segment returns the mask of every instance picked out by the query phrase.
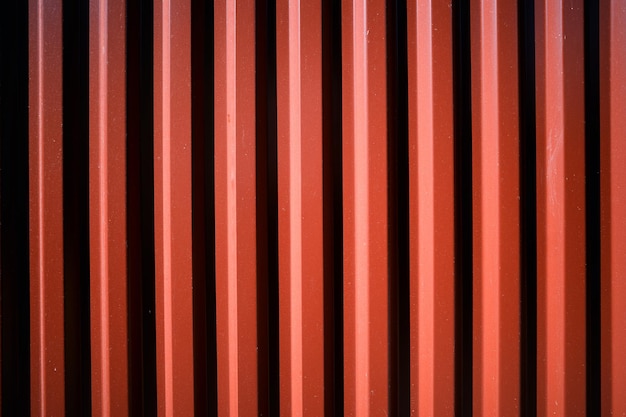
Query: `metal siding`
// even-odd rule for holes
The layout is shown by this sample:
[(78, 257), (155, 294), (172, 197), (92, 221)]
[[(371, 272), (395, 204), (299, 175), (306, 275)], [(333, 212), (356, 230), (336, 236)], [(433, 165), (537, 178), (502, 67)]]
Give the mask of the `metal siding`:
[(155, 234), (156, 323), (157, 345), (157, 380), (158, 414), (162, 416), (188, 415), (193, 413), (193, 340), (191, 238), (191, 59), (190, 0), (164, 0), (154, 2), (154, 134)]
[(90, 2), (90, 144), (90, 208), (91, 311), (92, 405), (92, 414), (98, 416), (127, 415), (129, 411), (128, 388), (126, 256), (126, 213), (125, 78), (125, 5), (123, 1), (103, 1)]
[(324, 414), (325, 397), (324, 336), (324, 250), (322, 146), (323, 142), (322, 121), (322, 15), (321, 1), (286, 0), (277, 2), (277, 44), (278, 164), (279, 252), (280, 348), (281, 416), (318, 416)]
[(256, 262), (257, 245), (256, 190), (256, 107), (253, 98), (256, 91), (255, 78), (255, 3), (232, 0), (215, 1), (215, 189), (217, 329), (218, 388), (218, 414), (224, 416), (251, 416), (260, 414), (258, 407), (257, 267)]
[(30, 72), (29, 95), (29, 153), (30, 181), (29, 185), (30, 203), (30, 303), (31, 325), (30, 329), (31, 345), (31, 414), (36, 415), (62, 415), (65, 411), (64, 303), (63, 262), (63, 228), (62, 149), (62, 1), (30, 0), (29, 5), (29, 68)]
[(519, 122), (517, 5), (511, 1), (479, 0), (472, 3), (471, 13), (472, 65), (472, 102), (473, 230), (474, 278), (473, 282), (474, 382), (473, 410), (475, 415), (496, 416), (500, 415), (515, 416), (520, 412), (520, 233)]
[(342, 5), (343, 158), (344, 290), (344, 357), (345, 415), (367, 416), (388, 413), (390, 397), (389, 388), (388, 303), (389, 283), (387, 207), (387, 92), (385, 3), (380, 0), (343, 0)]
[(585, 144), (583, 2), (537, 1), (535, 6), (537, 58), (536, 63), (537, 85), (537, 244), (538, 263), (537, 268), (537, 411), (539, 415), (583, 415), (586, 411), (586, 390), (585, 367), (586, 344), (585, 287)]
[(452, 28), (452, 9), (443, 2), (421, 2), (408, 3), (409, 164), (410, 232), (411, 379), (411, 415), (454, 415), (455, 370), (454, 337), (455, 328), (454, 257), (455, 238), (454, 233), (454, 130)]
[[(0, 82), (0, 100), (26, 99), (24, 136), (28, 135), (28, 253), (22, 256), (31, 276), (16, 278), (1, 270), (3, 280), (29, 278), (30, 323), (19, 330), (30, 338), (30, 367), (20, 370), (31, 377), (29, 394), (10, 399), (10, 374), (2, 371), (0, 405), (4, 413), (28, 408), (34, 416), (72, 414), (81, 393), (77, 383), (89, 379), (91, 413), (100, 417), (154, 410), (162, 416), (203, 414), (215, 409), (220, 416), (319, 416), (341, 410), (347, 416), (410, 415), (624, 415), (626, 309), (620, 299), (626, 289), (626, 171), (626, 9), (619, 0), (600, 0), (598, 21), (586, 0), (514, 2), (500, 0), (438, 1), (342, 0), (335, 10), (330, 0), (218, 0), (207, 6), (196, 0), (145, 1), (130, 14), (125, 0), (89, 0), (88, 36), (69, 49), (62, 43), (75, 22), (63, 21), (64, 0), (28, 0), (28, 90), (10, 92)], [(66, 162), (88, 164), (88, 190), (81, 191), (62, 171)], [(20, 350), (4, 329), (12, 318), (1, 317), (3, 368)], [(88, 202), (89, 223), (68, 219), (67, 203)], [(84, 74), (89, 84), (66, 82), (64, 64)], [(2, 294), (3, 311), (19, 312), (13, 293)], [(4, 181), (17, 181), (0, 169), (0, 198), (12, 199)], [(89, 235), (89, 248), (64, 248), (64, 242)], [(89, 293), (75, 287), (84, 276), (77, 264), (89, 266)], [(88, 137), (65, 140), (83, 122), (90, 127)], [(599, 163), (599, 192), (594, 193), (589, 169)], [(88, 112), (71, 115), (83, 96), (90, 98)], [(80, 139), (89, 145), (89, 156), (71, 151)], [(89, 317), (63, 316), (88, 307)], [(126, 84), (150, 78), (148, 89)], [(459, 155), (466, 137), (471, 154)], [(601, 248), (590, 246), (597, 234)], [(591, 108), (597, 94), (600, 109)]]
[(626, 7), (618, 2), (600, 1), (600, 14), (603, 24), (600, 31), (600, 96), (601, 135), (600, 139), (601, 155), (601, 188), (602, 224), (601, 228), (602, 286), (601, 304), (602, 330), (602, 416), (626, 415), (626, 399), (622, 392), (626, 382), (626, 361), (624, 353), (626, 349), (626, 305), (620, 300), (626, 289), (626, 203), (624, 190), (626, 190), (626, 124), (623, 119), (626, 112), (626, 13)]

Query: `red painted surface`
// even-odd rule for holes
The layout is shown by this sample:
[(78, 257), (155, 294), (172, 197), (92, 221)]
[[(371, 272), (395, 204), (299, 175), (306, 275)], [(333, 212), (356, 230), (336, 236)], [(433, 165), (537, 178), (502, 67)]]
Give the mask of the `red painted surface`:
[(282, 416), (324, 416), (325, 394), (324, 331), (324, 249), (322, 145), (323, 141), (322, 120), (322, 10), (320, 1), (281, 0), (277, 2), (277, 68), (278, 130), (279, 283), (280, 335), (280, 404)]
[(155, 253), (157, 361), (157, 384), (158, 412), (160, 416), (192, 415), (194, 402), (193, 369), (193, 337), (191, 207), (191, 78), (190, 63), (191, 55), (190, 0), (161, 0), (154, 3), (154, 121)]
[(62, 109), (62, 1), (29, 0), (29, 150), (30, 250), (30, 293), (31, 415), (36, 416), (63, 415), (65, 411), (64, 366), (63, 240)]
[(472, 123), (473, 211), (473, 253), (474, 257), (473, 296), (474, 313), (473, 318), (473, 413), (479, 416), (520, 415), (520, 225), (519, 134), (518, 52), (517, 3), (494, 0), (476, 0), (471, 5), (472, 73)]
[(454, 366), (455, 297), (454, 238), (454, 148), (452, 34), (452, 9), (444, 2), (408, 2), (409, 153), (410, 241), (411, 403), (411, 415), (454, 416), (455, 371)]
[[(277, 0), (275, 10), (262, 1), (219, 0), (212, 4), (214, 22), (196, 19), (215, 33), (193, 51), (206, 67), (192, 80), (192, 39), (204, 31), (191, 32), (192, 0), (157, 0), (152, 21), (127, 20), (125, 0), (90, 0), (89, 11), (89, 248), (70, 261), (90, 264), (90, 303), (90, 335), (72, 335), (72, 340), (90, 344), (91, 410), (97, 416), (128, 415), (130, 384), (146, 389), (139, 408), (156, 406), (159, 416), (194, 415), (194, 399), (217, 391), (217, 404), (196, 402), (226, 416), (266, 416), (270, 409), (284, 416), (318, 416), (339, 409), (337, 395), (341, 389), (345, 416), (389, 415), (407, 407), (412, 415), (518, 415), (523, 408), (541, 416), (586, 414), (594, 399), (586, 397), (594, 364), (587, 361), (587, 308), (586, 223), (587, 218), (585, 165), (586, 149), (596, 138), (585, 138), (585, 60), (583, 0), (535, 0), (535, 92), (519, 91), (520, 55), (518, 4), (500, 0), (470, 0), (470, 50), (460, 51), (453, 46), (455, 2), (407, 1), (407, 85), (402, 85), (403, 51), (395, 51), (393, 10), (385, 0), (342, 0), (340, 29), (328, 1)], [(64, 308), (64, 290), (63, 215), (63, 92), (82, 87), (63, 86), (62, 0), (29, 0), (28, 86), (29, 190), (30, 327), (22, 329), (30, 335), (30, 403), (32, 415), (64, 415), (66, 407), (66, 369), (80, 375), (84, 360), (65, 353)], [(626, 414), (626, 382), (626, 307), (620, 301), (626, 289), (626, 124), (626, 10), (620, 1), (600, 0), (601, 306), (601, 341), (601, 410), (606, 416)], [(134, 122), (142, 132), (152, 119), (154, 154), (146, 142), (138, 147), (142, 168), (148, 159), (154, 163), (154, 201), (137, 203), (142, 216), (154, 206), (154, 265), (149, 224), (142, 224), (139, 248), (142, 277), (127, 273), (127, 123)], [(127, 120), (127, 23), (132, 22), (144, 36), (142, 24), (153, 25), (153, 37), (139, 48), (153, 47), (153, 63), (144, 49), (132, 70), (153, 70), (153, 97), (141, 88), (130, 93), (139, 108), (153, 100), (152, 114), (140, 113), (141, 120)], [(458, 140), (470, 135), (454, 126), (465, 113), (454, 87), (471, 89), (472, 171), (472, 202), (460, 201)], [(458, 217), (472, 203), (472, 329), (456, 321), (463, 316), (457, 262), (466, 254)], [(522, 316), (522, 270), (537, 267), (537, 299), (537, 320), (536, 371), (519, 356), (533, 338), (531, 319)], [(215, 246), (215, 270), (207, 259), (205, 276), (192, 277), (192, 229), (192, 205), (194, 189), (207, 198), (193, 214), (214, 225), (193, 236), (202, 248)], [(127, 283), (147, 279), (155, 266), (155, 313), (133, 298), (133, 314), (145, 314), (130, 338)], [(527, 161), (520, 145), (520, 122), (527, 93), (536, 95), (536, 161)], [(214, 105), (214, 118), (195, 125), (194, 140), (214, 149), (192, 159), (192, 93)], [(532, 163), (536, 163), (536, 213), (520, 212), (521, 186)], [(537, 215), (537, 265), (522, 265), (535, 254), (523, 254), (536, 242), (521, 242), (522, 215)], [(216, 344), (217, 356), (194, 350), (194, 335)], [(129, 369), (128, 339), (146, 362)], [(457, 70), (471, 72), (471, 85), (454, 85)], [(536, 390), (537, 404), (523, 404), (522, 387)], [(472, 356), (456, 337), (473, 331)], [(274, 68), (271, 43), (274, 17), (276, 24), (276, 74), (266, 73)], [(472, 411), (457, 402), (471, 388)], [(398, 126), (397, 110), (408, 111), (408, 126)], [(209, 328), (214, 308), (217, 333), (197, 334)], [(408, 278), (407, 299), (394, 292)], [(408, 248), (398, 239), (402, 227), (408, 228)], [(402, 109), (404, 95), (394, 90), (408, 87), (408, 109)], [(408, 139), (408, 157), (393, 154)], [(334, 280), (343, 286), (343, 299), (336, 300)], [(332, 56), (331, 42), (341, 43), (341, 56)], [(156, 346), (146, 346), (151, 331), (156, 325)], [(214, 272), (216, 305), (203, 305), (211, 298)], [(139, 299), (153, 290), (142, 281)], [(333, 140), (341, 140), (342, 157), (337, 156)], [(341, 81), (341, 95), (327, 87)], [(537, 386), (523, 379), (537, 372)], [(278, 137), (271, 136), (274, 110)], [(273, 279), (278, 279), (278, 294), (271, 294)], [(340, 119), (342, 138), (333, 137)], [(456, 61), (466, 52), (471, 63)], [(266, 276), (277, 266), (278, 277)], [(474, 370), (471, 378), (459, 371)]]
[(116, 416), (129, 415), (128, 380), (126, 236), (126, 173), (125, 38), (125, 2), (121, 0), (102, 0), (90, 2), (90, 163), (90, 221), (91, 329), (92, 412), (94, 416)]
[(372, 416), (388, 413), (390, 400), (388, 379), (389, 373), (388, 314), (387, 169), (386, 12), (385, 1), (343, 0), (342, 5), (343, 158), (344, 292), (344, 377), (345, 415)]
[(220, 416), (255, 416), (259, 414), (258, 405), (257, 269), (256, 258), (257, 249), (256, 188), (256, 155), (255, 74), (255, 4), (251, 2), (237, 2), (233, 0), (220, 0), (215, 2), (215, 215), (217, 317), (217, 350), (218, 412)]
[(539, 1), (535, 5), (537, 97), (537, 313), (537, 411), (539, 416), (560, 416), (584, 415), (586, 411), (585, 259), (585, 152), (583, 2)]
[(626, 124), (623, 119), (626, 113), (626, 8), (620, 2), (600, 1), (600, 18), (603, 23), (600, 28), (600, 99), (601, 135), (600, 139), (601, 155), (601, 230), (602, 236), (601, 247), (602, 261), (601, 280), (602, 359), (602, 416), (626, 415), (626, 398), (623, 393), (626, 381), (626, 306), (622, 298), (626, 291), (626, 192)]

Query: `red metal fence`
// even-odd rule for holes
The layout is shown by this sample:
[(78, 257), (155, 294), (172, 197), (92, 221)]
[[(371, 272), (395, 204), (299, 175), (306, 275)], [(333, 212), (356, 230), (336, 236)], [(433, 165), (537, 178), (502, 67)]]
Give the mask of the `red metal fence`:
[(121, 415), (441, 416), (626, 415), (626, 211), (626, 5), (620, 0), (472, 0), (468, 1), (394, 0), (153, 0), (32, 0), (1, 5), (0, 158), (1, 415)]

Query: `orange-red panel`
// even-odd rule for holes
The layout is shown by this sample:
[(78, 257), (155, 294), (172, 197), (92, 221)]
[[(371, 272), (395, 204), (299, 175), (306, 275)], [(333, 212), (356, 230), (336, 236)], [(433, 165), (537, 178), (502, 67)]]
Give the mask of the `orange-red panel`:
[(215, 25), (215, 197), (216, 291), (218, 387), (218, 415), (223, 416), (255, 416), (259, 414), (258, 405), (257, 261), (256, 222), (256, 126), (255, 103), (256, 90), (255, 79), (255, 1), (217, 0), (214, 5)]
[(30, 262), (30, 282), (31, 396), (31, 414), (36, 416), (61, 415), (65, 414), (64, 345), (63, 226), (62, 95), (62, 6), (60, 0), (29, 0), (29, 130)]
[(473, 304), (474, 308), (473, 321), (474, 344), (473, 349), (473, 414), (479, 416), (520, 415), (520, 223), (519, 136), (518, 48), (517, 7), (516, 2), (492, 0), (476, 0), (471, 2), (472, 115), (473, 223)]
[(626, 415), (626, 397), (623, 392), (626, 385), (626, 305), (623, 298), (626, 293), (626, 123), (624, 119), (626, 112), (626, 9), (621, 1), (602, 0), (600, 4), (600, 109), (601, 135), (600, 141), (601, 155), (601, 274), (602, 366), (602, 416), (614, 416)]
[(157, 361), (157, 406), (159, 416), (192, 415), (194, 402), (193, 369), (192, 249), (191, 214), (191, 57), (190, 0), (159, 0), (154, 3), (154, 156), (155, 214), (155, 270)]
[(351, 416), (383, 415), (389, 412), (390, 401), (389, 380), (388, 278), (387, 171), (387, 108), (386, 3), (381, 0), (343, 0), (342, 5), (343, 153), (344, 291), (344, 388), (345, 414)]
[(535, 7), (536, 51), (537, 160), (537, 405), (538, 416), (563, 416), (584, 415), (586, 411), (586, 326), (585, 179), (584, 36), (583, 0), (536, 0)]
[(276, 5), (277, 41), (278, 167), (279, 276), (280, 342), (280, 407), (282, 416), (324, 416), (325, 395), (324, 384), (324, 266), (323, 243), (322, 96), (322, 1), (279, 0)]
[(452, 32), (452, 9), (444, 2), (417, 1), (407, 3), (408, 27), (409, 136), (410, 257), (411, 387), (411, 415), (454, 416), (455, 368), (455, 333), (454, 202), (454, 149)]
[(90, 2), (90, 74), (89, 78), (90, 110), (89, 166), (90, 198), (91, 347), (92, 415), (97, 416), (117, 416), (128, 415), (129, 409), (128, 387), (126, 229), (126, 147), (125, 30), (125, 2), (121, 0), (102, 0)]

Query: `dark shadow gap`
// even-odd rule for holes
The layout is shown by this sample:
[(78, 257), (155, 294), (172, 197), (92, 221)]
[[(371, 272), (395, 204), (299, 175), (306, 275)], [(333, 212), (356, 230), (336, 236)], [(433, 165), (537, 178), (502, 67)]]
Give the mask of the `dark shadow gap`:
[(536, 389), (537, 377), (536, 372), (537, 360), (536, 355), (537, 333), (536, 327), (537, 321), (536, 311), (537, 305), (537, 274), (536, 265), (537, 261), (536, 208), (536, 130), (534, 36), (534, 2), (526, 0), (519, 3), (519, 68), (520, 114), (520, 182), (521, 274), (521, 412), (522, 416), (536, 416)]
[(214, 197), (214, 161), (213, 157), (214, 141), (214, 125), (213, 98), (214, 86), (213, 63), (213, 6), (201, 0), (192, 0), (192, 74), (192, 196), (193, 294), (194, 336), (194, 410), (196, 415), (217, 415), (217, 368), (215, 270)]
[(63, 239), (64, 261), (65, 381), (66, 416), (87, 416), (91, 414), (90, 302), (89, 221), (89, 2), (80, 0), (67, 0), (63, 8)]
[(585, 101), (585, 135), (586, 215), (586, 259), (587, 263), (586, 284), (586, 345), (587, 415), (601, 415), (601, 266), (600, 159), (600, 58), (599, 54), (600, 42), (600, 32), (599, 5), (597, 1), (585, 0), (584, 5), (584, 23)]
[(519, 34), (520, 147), (520, 207), (521, 289), (521, 344), (520, 348), (521, 360), (520, 368), (521, 372), (521, 415), (528, 417), (536, 416), (537, 362), (537, 233), (536, 194), (536, 115), (535, 92), (535, 40), (534, 1), (524, 0), (518, 4)]
[(257, 142), (256, 146), (257, 236), (257, 289), (258, 373), (258, 399), (259, 415), (280, 415), (279, 357), (278, 241), (277, 150), (276, 43), (275, 0), (260, 0), (256, 6), (256, 120)]
[(30, 333), (29, 256), (29, 131), (28, 88), (29, 78), (28, 1), (4, 2), (0, 8), (0, 269), (1, 390), (0, 394), (2, 401), (0, 414), (7, 416), (30, 416)]
[(141, 0), (136, 2), (129, 2), (127, 6), (127, 223), (128, 255), (127, 259), (128, 275), (129, 381), (129, 407), (131, 415), (156, 415), (157, 400), (156, 371), (155, 281), (154, 222), (153, 133), (153, 1)]
[(343, 268), (342, 244), (343, 240), (341, 140), (341, 49), (340, 1), (322, 0), (322, 95), (323, 117), (323, 190), (324, 244), (324, 348), (325, 374), (325, 414), (329, 416), (343, 416), (343, 290), (342, 286)]
[(470, 17), (469, 2), (457, 0), (452, 3), (453, 13), (453, 65), (454, 101), (454, 128), (455, 142), (454, 146), (455, 174), (455, 326), (455, 415), (460, 416), (472, 416), (472, 401), (473, 309), (472, 290), (473, 268), (472, 227), (472, 166), (471, 71), (470, 40)]
[(389, 308), (390, 356), (389, 361), (390, 377), (390, 415), (410, 415), (410, 348), (410, 321), (409, 246), (409, 174), (408, 143), (408, 68), (406, 0), (390, 0), (387, 6), (388, 89), (387, 106), (388, 136), (388, 174), (389, 206), (388, 210), (389, 244)]
[(342, 174), (343, 170), (342, 157), (342, 45), (341, 22), (341, 1), (326, 0), (323, 4), (327, 12), (323, 15), (328, 18), (323, 23), (323, 65), (329, 65), (329, 74), (325, 81), (330, 87), (329, 93), (324, 87), (324, 117), (325, 129), (329, 129), (330, 135), (324, 143), (324, 195), (332, 200), (329, 205), (325, 205), (325, 222), (328, 214), (332, 217), (332, 234), (327, 237), (333, 241), (332, 247), (324, 247), (332, 252), (332, 282), (328, 287), (328, 291), (332, 291), (332, 308), (332, 331), (332, 340), (329, 347), (333, 371), (332, 377), (333, 381), (332, 402), (331, 408), (335, 416), (344, 416), (344, 353), (343, 268), (343, 191)]

